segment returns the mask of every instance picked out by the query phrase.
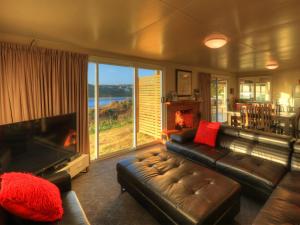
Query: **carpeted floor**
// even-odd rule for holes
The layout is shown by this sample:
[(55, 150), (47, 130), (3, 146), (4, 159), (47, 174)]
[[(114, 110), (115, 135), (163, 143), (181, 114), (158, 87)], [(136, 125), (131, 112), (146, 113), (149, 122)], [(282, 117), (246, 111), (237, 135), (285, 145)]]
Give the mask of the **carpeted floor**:
[[(92, 225), (158, 225), (160, 224), (137, 202), (126, 192), (122, 194), (120, 192), (120, 187), (116, 179), (116, 171), (115, 167), (117, 162), (121, 159), (126, 157), (132, 153), (127, 154), (109, 159), (93, 162), (90, 167), (90, 171), (88, 173), (80, 175), (73, 180), (72, 184), (85, 211), (89, 220)], [(241, 200), (241, 210), (235, 219), (235, 225), (246, 225), (251, 224), (257, 213), (262, 206), (261, 203), (257, 203), (251, 199), (243, 196)], [(164, 146), (161, 145), (156, 145), (155, 148)], [(140, 151), (148, 151), (149, 149), (139, 150)]]

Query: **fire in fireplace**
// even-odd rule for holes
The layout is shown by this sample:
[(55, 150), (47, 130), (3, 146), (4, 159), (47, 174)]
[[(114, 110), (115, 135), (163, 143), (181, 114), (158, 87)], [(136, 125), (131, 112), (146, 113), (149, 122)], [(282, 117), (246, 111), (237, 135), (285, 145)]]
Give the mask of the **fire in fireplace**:
[(193, 126), (193, 115), (192, 110), (180, 110), (175, 112), (175, 129), (180, 130), (184, 128), (192, 128)]

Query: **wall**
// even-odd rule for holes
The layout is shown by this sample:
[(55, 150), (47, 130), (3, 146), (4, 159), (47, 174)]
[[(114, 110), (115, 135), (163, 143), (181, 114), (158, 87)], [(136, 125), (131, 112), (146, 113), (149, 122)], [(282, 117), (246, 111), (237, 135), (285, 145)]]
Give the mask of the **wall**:
[[(274, 72), (272, 75), (272, 93), (275, 99), (281, 99), (282, 103), (283, 102), (288, 100), (284, 98), (289, 98), (293, 96), (293, 88), (297, 85), (299, 80), (300, 80), (300, 68), (298, 69), (289, 70)], [(290, 104), (292, 104), (293, 106), (293, 101), (290, 100)]]
[(178, 69), (188, 70), (192, 71), (192, 88), (197, 90), (198, 86), (198, 85), (201, 80), (201, 75), (198, 74), (200, 73), (209, 73), (215, 76), (218, 76), (224, 78), (228, 80), (228, 91), (229, 93), (229, 88), (235, 88), (236, 90), (236, 77), (235, 75), (231, 73), (214, 70), (209, 69), (201, 67), (183, 65), (179, 64), (167, 64), (165, 73), (166, 77), (165, 88), (167, 94), (169, 90), (170, 91), (175, 91), (176, 89), (176, 81), (175, 70)]

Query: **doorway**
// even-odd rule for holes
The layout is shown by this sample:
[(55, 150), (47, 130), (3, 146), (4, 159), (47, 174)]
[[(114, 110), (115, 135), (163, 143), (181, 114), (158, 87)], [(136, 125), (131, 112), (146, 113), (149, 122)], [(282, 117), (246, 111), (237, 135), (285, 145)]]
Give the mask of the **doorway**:
[(88, 68), (88, 93), (89, 97), (88, 101), (90, 149), (91, 155), (91, 159), (103, 158), (121, 151), (131, 150), (136, 148), (156, 141), (160, 138), (161, 128), (161, 90), (162, 70), (143, 68), (133, 66), (98, 63), (90, 62)]
[(212, 121), (217, 122), (223, 122), (221, 123), (227, 122), (227, 112), (228, 108), (227, 99), (228, 99), (227, 94), (227, 80), (225, 79), (213, 77), (211, 81), (211, 115)]

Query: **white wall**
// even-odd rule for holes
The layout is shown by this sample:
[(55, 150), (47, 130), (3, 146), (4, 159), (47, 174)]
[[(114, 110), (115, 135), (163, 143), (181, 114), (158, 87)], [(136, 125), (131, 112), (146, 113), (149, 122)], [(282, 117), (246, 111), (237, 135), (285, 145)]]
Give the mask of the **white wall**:
[[(293, 95), (293, 90), (296, 85), (299, 84), (300, 76), (300, 69), (292, 69), (294, 70), (289, 70), (276, 72), (272, 74), (272, 83), (273, 85), (272, 92), (275, 99), (281, 99), (283, 102), (289, 100), (286, 98), (291, 98)], [(293, 104), (293, 100), (290, 100), (290, 104), (294, 105)]]

